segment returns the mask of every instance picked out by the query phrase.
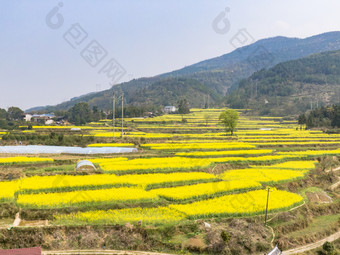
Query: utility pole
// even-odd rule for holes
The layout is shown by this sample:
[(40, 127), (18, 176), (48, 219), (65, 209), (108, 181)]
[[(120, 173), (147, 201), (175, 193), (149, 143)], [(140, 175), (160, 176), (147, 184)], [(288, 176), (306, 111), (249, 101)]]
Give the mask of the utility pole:
[(258, 88), (257, 84), (258, 85), (256, 80), (255, 87), (256, 85), (255, 91), (255, 97), (257, 97), (257, 89)]
[(269, 195), (270, 187), (268, 187), (267, 200), (266, 206), (265, 221), (265, 227), (267, 223), (267, 217), (268, 209)]
[(123, 125), (124, 111), (124, 93), (123, 91), (121, 96), (122, 102), (122, 114), (121, 119), (122, 117), (121, 122), (122, 127), (121, 132), (121, 138), (123, 138)]
[(112, 114), (113, 120), (113, 140), (115, 140), (115, 95), (113, 91), (113, 110)]

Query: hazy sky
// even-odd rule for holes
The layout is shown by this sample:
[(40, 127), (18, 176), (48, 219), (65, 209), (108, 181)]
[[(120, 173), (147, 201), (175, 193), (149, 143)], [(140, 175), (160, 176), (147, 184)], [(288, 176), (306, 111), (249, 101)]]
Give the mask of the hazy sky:
[[(40, 105), (52, 105), (89, 92), (108, 89), (111, 81), (107, 74), (120, 64), (119, 71), (113, 76), (116, 80), (121, 76), (120, 81), (126, 81), (135, 78), (151, 76), (175, 70), (194, 63), (230, 52), (234, 49), (229, 42), (239, 29), (245, 28), (256, 40), (279, 35), (302, 38), (325, 32), (340, 30), (340, 0), (228, 0), (64, 0), (60, 1), (40, 0), (0, 0), (0, 29), (1, 33), (0, 46), (0, 107), (7, 108), (14, 105), (24, 109)], [(219, 22), (214, 27), (213, 22), (218, 16), (226, 19), (226, 23)]]

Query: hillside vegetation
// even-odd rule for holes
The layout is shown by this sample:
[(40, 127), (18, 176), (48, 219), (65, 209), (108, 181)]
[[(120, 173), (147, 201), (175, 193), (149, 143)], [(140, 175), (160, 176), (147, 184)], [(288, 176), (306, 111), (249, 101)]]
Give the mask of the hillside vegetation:
[(295, 38), (277, 37), (260, 40), (247, 46), (243, 47), (224, 55), (197, 63), (179, 70), (152, 77), (135, 79), (115, 86), (108, 90), (89, 94), (74, 98), (68, 101), (55, 106), (37, 107), (28, 110), (52, 111), (61, 110), (65, 110), (80, 102), (88, 102), (91, 107), (96, 105), (99, 109), (106, 110), (111, 108), (112, 96), (113, 92), (119, 93), (123, 91), (128, 104), (132, 104), (142, 106), (147, 109), (153, 109), (156, 107), (163, 106), (177, 102), (179, 93), (182, 98), (187, 98), (191, 107), (204, 107), (204, 98), (210, 97), (210, 106), (221, 106), (221, 100), (229, 91), (237, 89), (239, 82), (243, 79), (264, 68), (267, 69), (281, 62), (291, 60), (297, 59), (311, 55), (311, 54), (340, 49), (340, 32), (332, 32), (301, 39)]
[(317, 106), (334, 104), (340, 100), (340, 51), (333, 51), (313, 55), (302, 59), (281, 63), (268, 70), (262, 70), (255, 73), (247, 79), (241, 81), (237, 90), (228, 95), (226, 101), (231, 107), (238, 108), (248, 108), (253, 109), (262, 115), (268, 114), (275, 115), (284, 115), (288, 113), (301, 113), (311, 108), (317, 108)]

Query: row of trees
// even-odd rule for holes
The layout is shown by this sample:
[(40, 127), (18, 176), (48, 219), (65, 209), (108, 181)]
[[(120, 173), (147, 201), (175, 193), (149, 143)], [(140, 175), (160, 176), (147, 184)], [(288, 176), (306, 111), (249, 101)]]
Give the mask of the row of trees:
[[(104, 118), (112, 119), (112, 110), (109, 114), (105, 114), (102, 110), (97, 109), (99, 108), (93, 105), (92, 110), (87, 103), (83, 102), (82, 103), (78, 103), (71, 108), (67, 111), (63, 111), (55, 112), (60, 116), (64, 116), (70, 122), (77, 125), (83, 125), (90, 122), (97, 121)], [(129, 105), (124, 107), (123, 111), (124, 117), (140, 117), (145, 116), (147, 112), (152, 112), (158, 115), (162, 110), (160, 106), (156, 107), (156, 106), (153, 107), (149, 105), (133, 106), (135, 105)], [(178, 111), (179, 114), (186, 114), (190, 113), (190, 109), (188, 101), (184, 98), (182, 98), (177, 101)], [(115, 118), (120, 118), (122, 115), (122, 108), (117, 106), (115, 113)]]
[(6, 111), (5, 109), (1, 109), (0, 107), (0, 119), (3, 120), (13, 121), (17, 120), (21, 120), (23, 116), (24, 112), (24, 111), (17, 107), (11, 107)]
[(92, 106), (92, 110), (87, 103), (81, 102), (83, 103), (78, 103), (71, 108), (66, 112), (65, 116), (68, 121), (77, 125), (83, 125), (90, 122), (97, 121), (104, 118), (105, 116), (104, 112), (101, 110), (99, 110), (97, 106)]
[(18, 121), (22, 120), (22, 119), (24, 112), (20, 108), (16, 107), (11, 107), (6, 111), (5, 109), (1, 109), (0, 107), (0, 129), (4, 129), (11, 130), (16, 128), (20, 125), (18, 125)]
[[(78, 103), (66, 111), (55, 111), (55, 115), (59, 117), (63, 117), (71, 123), (77, 125), (83, 125), (90, 122), (95, 122), (101, 119), (107, 118), (112, 119), (112, 112), (107, 114), (103, 110), (99, 110), (97, 106), (90, 107), (88, 103), (82, 102)], [(24, 111), (17, 107), (11, 107), (6, 110), (0, 108), (0, 128), (5, 129), (11, 129), (19, 122), (23, 120), (24, 115)], [(140, 117), (151, 111), (157, 114), (161, 112), (161, 108), (159, 105), (158, 107), (147, 105), (139, 106), (129, 105), (124, 107), (124, 117)], [(185, 99), (180, 99), (178, 102), (178, 113), (183, 114), (190, 113), (189, 102)], [(115, 117), (119, 119), (122, 115), (122, 107), (116, 108)]]
[[(61, 117), (67, 120), (71, 123), (77, 125), (83, 125), (90, 122), (95, 122), (101, 119), (107, 118), (112, 119), (112, 111), (107, 113), (100, 109), (96, 106), (90, 107), (88, 103), (84, 102), (81, 102), (76, 104), (68, 110), (58, 110), (53, 113), (57, 116), (56, 120)], [(162, 110), (161, 106), (143, 105), (138, 106), (132, 105), (126, 105), (124, 109), (123, 113), (125, 117), (138, 117), (145, 116), (149, 112), (153, 112), (153, 114), (159, 114)], [(7, 129), (10, 122), (15, 122), (22, 121), (24, 116), (24, 111), (17, 107), (10, 107), (7, 111), (0, 108), (0, 128)], [(185, 98), (180, 98), (177, 103), (178, 110), (177, 113), (182, 114), (186, 114), (190, 113), (189, 101)], [(122, 115), (122, 108), (117, 106), (115, 113), (115, 118), (120, 118)]]
[(298, 119), (298, 123), (301, 125), (305, 124), (307, 128), (321, 127), (325, 127), (340, 128), (340, 105), (332, 105), (334, 106), (326, 107), (322, 107), (311, 111), (307, 114), (301, 114)]
[[(60, 116), (64, 116), (68, 121), (76, 125), (83, 125), (90, 122), (97, 121), (106, 117), (112, 118), (112, 111), (111, 116), (107, 116), (103, 111), (98, 109), (99, 108), (93, 105), (92, 110), (87, 103), (83, 102), (75, 105), (67, 111), (57, 111), (56, 115)], [(0, 109), (0, 128), (7, 129), (13, 129), (22, 120), (24, 112), (20, 108), (14, 107), (10, 107), (7, 111), (4, 109)], [(227, 132), (230, 132), (232, 136), (237, 124), (239, 116), (237, 111), (229, 109), (222, 113), (219, 117), (220, 121), (225, 127)], [(184, 98), (180, 98), (177, 103), (178, 109), (178, 113), (183, 115), (190, 113), (189, 102)], [(135, 115), (126, 117), (133, 117), (144, 114), (145, 109), (134, 106), (129, 106), (124, 109), (125, 110), (124, 115)], [(334, 118), (337, 120), (335, 121), (340, 122), (340, 106), (333, 106), (334, 110), (339, 116)], [(306, 122), (306, 115), (301, 115), (299, 119), (299, 123)], [(323, 113), (326, 112), (328, 113), (328, 117), (333, 115), (328, 112), (322, 107), (319, 111)], [(318, 116), (319, 112), (313, 112), (308, 116)], [(59, 143), (63, 142), (63, 137), (58, 137)], [(121, 108), (117, 112), (119, 116), (115, 117), (121, 117)], [(206, 121), (207, 123), (209, 119), (209, 115), (205, 116)], [(340, 123), (336, 123), (339, 127), (340, 127)], [(8, 139), (6, 136), (4, 140)], [(51, 137), (52, 140), (55, 137)]]

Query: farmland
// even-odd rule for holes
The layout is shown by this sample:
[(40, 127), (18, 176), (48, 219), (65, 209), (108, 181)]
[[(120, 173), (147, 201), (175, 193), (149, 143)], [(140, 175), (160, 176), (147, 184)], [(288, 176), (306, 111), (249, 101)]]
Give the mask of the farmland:
[[(19, 130), (0, 132), (0, 136), (10, 135), (19, 137), (24, 145), (30, 144), (28, 137), (33, 135), (44, 137), (53, 132), (57, 136), (87, 138), (87, 147), (136, 147), (139, 152), (103, 155), (73, 155), (57, 154), (1, 155), (0, 162), (1, 179), (0, 184), (1, 218), (7, 220), (14, 217), (15, 212), (20, 212), (23, 221), (48, 221), (49, 226), (58, 229), (65, 227), (78, 229), (87, 226), (99, 227), (118, 226), (123, 229), (126, 224), (145, 229), (145, 231), (180, 226), (194, 226), (196, 235), (203, 239), (207, 234), (202, 227), (203, 221), (209, 222), (213, 226), (221, 221), (226, 226), (231, 222), (242, 219), (262, 228), (268, 197), (268, 213), (272, 220), (268, 223), (276, 232), (275, 242), (282, 243), (282, 247), (288, 248), (297, 244), (292, 241), (287, 245), (284, 233), (289, 232), (287, 225), (302, 221), (308, 211), (311, 222), (313, 217), (326, 217), (339, 207), (339, 197), (336, 191), (328, 190), (328, 186), (335, 182), (338, 172), (328, 171), (339, 165), (337, 157), (340, 152), (340, 134), (326, 134), (319, 130), (306, 130), (294, 120), (274, 117), (251, 117), (241, 113), (238, 127), (233, 136), (227, 135), (218, 120), (219, 115), (224, 109), (191, 109), (191, 114), (182, 115), (172, 114), (149, 118), (125, 118), (123, 130), (118, 118), (113, 141), (112, 120), (103, 120), (83, 126), (33, 126), (31, 131), (24, 126)], [(332, 202), (316, 204), (308, 200), (307, 188), (326, 191)], [(163, 241), (159, 240), (159, 249), (174, 250), (181, 243), (175, 239)], [(80, 160), (90, 160), (96, 169), (86, 170), (75, 170), (75, 165)], [(269, 235), (263, 242), (267, 246), (270, 242), (269, 229), (265, 227), (263, 236)], [(71, 133), (69, 128), (80, 128), (77, 132)], [(40, 240), (39, 245), (46, 245), (47, 240)], [(9, 141), (5, 140), (1, 144), (10, 145)], [(171, 242), (172, 246), (164, 243)]]

